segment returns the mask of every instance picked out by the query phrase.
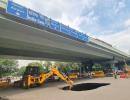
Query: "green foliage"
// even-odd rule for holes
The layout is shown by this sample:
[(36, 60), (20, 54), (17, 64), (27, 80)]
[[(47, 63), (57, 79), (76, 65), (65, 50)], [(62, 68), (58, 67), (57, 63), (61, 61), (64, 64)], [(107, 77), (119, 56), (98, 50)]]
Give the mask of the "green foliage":
[(59, 66), (58, 67), (59, 70), (65, 73), (69, 72), (71, 70), (79, 70), (79, 64), (77, 63), (68, 63), (62, 62), (58, 62)]
[(48, 67), (52, 66), (52, 63), (49, 61), (45, 61), (44, 64), (47, 68)]
[(0, 58), (0, 77), (11, 75), (11, 74), (16, 72), (18, 70), (17, 65), (17, 61), (16, 61), (12, 59), (4, 59)]
[(26, 66), (22, 66), (21, 69), (20, 67), (17, 73), (18, 76), (22, 76), (24, 73), (26, 69)]
[(103, 69), (103, 67), (99, 64), (94, 64), (92, 68), (94, 71), (102, 71)]
[(43, 65), (43, 67), (46, 73), (47, 71), (48, 73), (50, 66), (51, 68), (52, 64), (50, 61), (45, 61)]
[(33, 63), (29, 63), (28, 66), (38, 66), (41, 74), (43, 72), (48, 72), (49, 70), (49, 66), (52, 64), (49, 62), (45, 62), (44, 66), (41, 61), (41, 63), (37, 62), (31, 62)]
[(28, 66), (42, 66), (42, 64), (38, 62), (31, 62), (33, 63), (29, 63)]
[[(29, 63), (28, 66), (38, 66), (39, 68), (40, 73), (45, 72), (47, 72), (48, 71), (46, 67), (43, 65), (41, 64), (43, 63), (35, 62), (31, 62), (33, 63)], [(17, 73), (18, 77), (19, 76), (23, 75), (25, 71), (27, 66), (23, 66), (20, 68), (19, 69)]]
[[(64, 73), (66, 73), (71, 70), (79, 70), (79, 64), (77, 63), (73, 63), (59, 62), (55, 62), (55, 66), (59, 69), (58, 70)], [(41, 63), (37, 62), (33, 62), (28, 64), (28, 66), (38, 66), (40, 68), (40, 72), (48, 72), (50, 68), (52, 65), (53, 64), (49, 61), (45, 61), (43, 65), (41, 61)], [(25, 71), (26, 67), (24, 66), (20, 68), (17, 74), (19, 75), (23, 75)]]
[(80, 66), (79, 68), (80, 65), (77, 63), (71, 63), (70, 68), (71, 66), (71, 70), (79, 70)]

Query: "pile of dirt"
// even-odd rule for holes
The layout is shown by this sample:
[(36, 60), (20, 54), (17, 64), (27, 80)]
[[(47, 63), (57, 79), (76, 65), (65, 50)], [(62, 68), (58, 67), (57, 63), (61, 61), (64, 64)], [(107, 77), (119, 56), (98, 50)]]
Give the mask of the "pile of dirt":
[[(74, 85), (71, 89), (73, 91), (80, 91), (91, 90), (104, 86), (110, 85), (110, 83), (81, 83), (83, 84), (78, 84)], [(69, 86), (67, 86), (65, 87), (61, 88), (64, 90), (69, 90)]]

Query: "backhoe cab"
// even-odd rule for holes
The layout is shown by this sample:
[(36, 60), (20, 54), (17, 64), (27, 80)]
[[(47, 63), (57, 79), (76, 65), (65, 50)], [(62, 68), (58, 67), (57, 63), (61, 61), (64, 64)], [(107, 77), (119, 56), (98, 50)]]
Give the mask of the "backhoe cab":
[(17, 86), (22, 86), (22, 87), (27, 89), (28, 88), (35, 86), (39, 86), (43, 84), (48, 78), (54, 75), (56, 75), (68, 84), (70, 88), (71, 89), (73, 85), (73, 81), (72, 81), (67, 77), (69, 76), (63, 75), (54, 67), (52, 67), (50, 71), (47, 73), (40, 72), (40, 67), (38, 66), (28, 66), (27, 65), (26, 70), (23, 76), (21, 81), (19, 82), (15, 82), (14, 85)]

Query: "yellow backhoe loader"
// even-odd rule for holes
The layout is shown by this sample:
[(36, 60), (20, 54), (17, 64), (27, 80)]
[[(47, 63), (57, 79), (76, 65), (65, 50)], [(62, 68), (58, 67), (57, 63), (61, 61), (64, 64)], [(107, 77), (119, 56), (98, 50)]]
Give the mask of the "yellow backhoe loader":
[(60, 73), (55, 67), (52, 67), (50, 71), (47, 73), (42, 73), (44, 72), (40, 73), (40, 67), (38, 66), (27, 66), (24, 74), (22, 78), (22, 80), (15, 82), (14, 81), (14, 86), (17, 87), (22, 87), (27, 89), (28, 88), (35, 86), (39, 86), (43, 84), (43, 82), (44, 84), (46, 80), (50, 77), (54, 75), (56, 75), (68, 84), (70, 88), (71, 89), (73, 85), (73, 81), (69, 79), (69, 77)]

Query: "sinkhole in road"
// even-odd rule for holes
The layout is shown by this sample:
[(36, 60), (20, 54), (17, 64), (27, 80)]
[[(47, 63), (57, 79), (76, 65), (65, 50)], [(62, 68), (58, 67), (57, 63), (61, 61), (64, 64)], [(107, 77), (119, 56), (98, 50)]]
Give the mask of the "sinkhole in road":
[[(71, 91), (84, 91), (96, 89), (100, 87), (110, 85), (110, 83), (81, 83), (83, 84), (78, 84), (74, 85), (71, 89)], [(67, 87), (63, 87), (62, 90), (69, 90), (69, 86), (65, 86)]]

